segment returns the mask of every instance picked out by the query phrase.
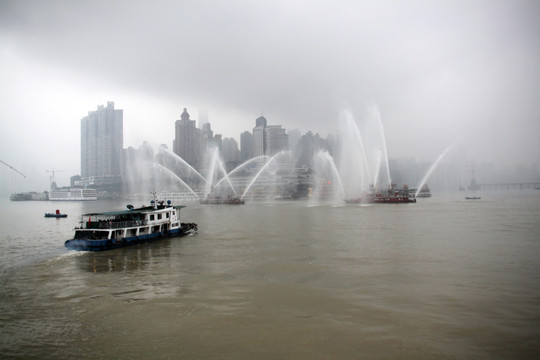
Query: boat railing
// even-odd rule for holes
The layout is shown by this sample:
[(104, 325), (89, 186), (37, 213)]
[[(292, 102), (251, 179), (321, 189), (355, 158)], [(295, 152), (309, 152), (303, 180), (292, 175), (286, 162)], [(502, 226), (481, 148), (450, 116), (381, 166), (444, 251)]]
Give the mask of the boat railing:
[(142, 226), (147, 224), (147, 222), (143, 220), (120, 221), (109, 221), (103, 220), (105, 221), (87, 222), (86, 225), (86, 229), (114, 229), (131, 227), (135, 227)]

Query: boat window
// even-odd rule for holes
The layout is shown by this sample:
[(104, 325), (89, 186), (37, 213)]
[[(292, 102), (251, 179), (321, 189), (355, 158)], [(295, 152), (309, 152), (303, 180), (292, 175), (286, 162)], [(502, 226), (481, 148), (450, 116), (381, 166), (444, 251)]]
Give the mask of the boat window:
[(154, 214), (150, 215), (150, 221), (153, 221), (154, 219), (154, 215), (152, 215)]
[(76, 231), (74, 237), (76, 239), (86, 239), (90, 238), (91, 233), (90, 232), (82, 231)]
[(170, 213), (168, 211), (166, 214), (166, 218), (169, 218), (170, 217)]
[(160, 220), (162, 219), (162, 214), (161, 213), (157, 215), (157, 219)]
[(85, 231), (83, 232), (76, 232), (75, 237), (77, 239), (89, 239), (94, 240), (107, 239), (109, 236), (109, 231)]

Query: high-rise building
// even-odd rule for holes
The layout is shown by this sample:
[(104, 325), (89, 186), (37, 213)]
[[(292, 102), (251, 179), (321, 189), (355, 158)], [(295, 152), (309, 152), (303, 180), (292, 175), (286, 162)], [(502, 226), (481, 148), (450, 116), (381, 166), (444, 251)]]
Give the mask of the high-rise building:
[(222, 152), (223, 160), (227, 167), (227, 171), (231, 170), (239, 164), (240, 158), (240, 152), (238, 148), (238, 143), (232, 138), (224, 138), (222, 142)]
[(119, 177), (121, 173), (123, 141), (123, 110), (114, 108), (114, 102), (108, 101), (106, 107), (99, 105), (96, 111), (89, 111), (87, 116), (81, 119), (81, 178), (99, 178), (103, 179)]
[(263, 116), (256, 119), (256, 125), (253, 129), (253, 157), (261, 156), (266, 154), (266, 139), (265, 132), (267, 121)]
[(240, 138), (240, 160), (243, 162), (247, 161), (253, 157), (253, 134), (248, 131), (245, 131), (241, 133)]
[(215, 136), (211, 128), (211, 124), (208, 122), (202, 125), (201, 133), (201, 137), (199, 150), (201, 159), (199, 169), (202, 173), (208, 171), (207, 167), (210, 166), (211, 158), (216, 148), (220, 154), (222, 150), (222, 134), (216, 134)]
[(286, 133), (285, 129), (282, 128), (281, 125), (270, 125), (265, 128), (266, 144), (266, 155), (272, 156), (284, 150), (288, 150), (288, 136)]
[(265, 127), (267, 126), (267, 120), (264, 116), (260, 116), (260, 117), (256, 119), (256, 127), (260, 126)]
[(262, 116), (256, 119), (256, 125), (253, 129), (253, 156), (255, 157), (265, 155), (271, 156), (276, 154), (283, 150), (288, 150), (288, 136), (285, 129), (282, 128), (281, 125), (267, 125), (267, 119)]
[(197, 169), (200, 164), (200, 153), (201, 131), (196, 128), (196, 120), (190, 120), (190, 116), (185, 107), (181, 115), (180, 120), (175, 121), (175, 138), (173, 142), (173, 152), (179, 156), (193, 167)]
[(291, 130), (290, 129), (287, 133), (289, 138), (289, 147), (288, 147), (290, 151), (295, 152), (296, 150), (297, 145), (302, 135), (300, 131), (301, 130), (295, 129)]

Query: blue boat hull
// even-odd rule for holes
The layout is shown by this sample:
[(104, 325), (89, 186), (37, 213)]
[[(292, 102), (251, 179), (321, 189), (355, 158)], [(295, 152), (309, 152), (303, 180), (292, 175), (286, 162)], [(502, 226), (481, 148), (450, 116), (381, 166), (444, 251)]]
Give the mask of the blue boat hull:
[(193, 228), (191, 227), (176, 229), (166, 232), (159, 232), (138, 236), (129, 237), (118, 239), (103, 239), (99, 240), (83, 239), (73, 239), (65, 241), (65, 247), (71, 250), (86, 251), (101, 251), (114, 249), (124, 247), (152, 242), (166, 238), (180, 237), (188, 234)]

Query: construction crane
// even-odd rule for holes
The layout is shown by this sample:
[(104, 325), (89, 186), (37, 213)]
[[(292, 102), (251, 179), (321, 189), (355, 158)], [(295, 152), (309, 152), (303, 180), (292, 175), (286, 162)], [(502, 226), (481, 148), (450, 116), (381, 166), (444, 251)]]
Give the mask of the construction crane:
[(56, 172), (60, 172), (64, 170), (57, 170), (53, 169), (51, 170), (46, 170), (46, 172), (51, 173), (50, 180), (51, 184), (55, 181), (54, 178), (55, 171)]
[(0, 162), (8, 167), (19, 174), (25, 178), (26, 178), (26, 176), (13, 167), (1, 160), (0, 161)]

